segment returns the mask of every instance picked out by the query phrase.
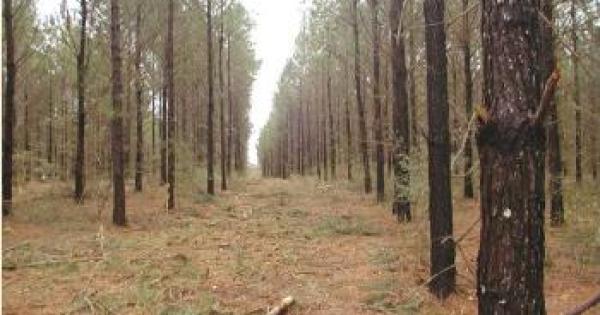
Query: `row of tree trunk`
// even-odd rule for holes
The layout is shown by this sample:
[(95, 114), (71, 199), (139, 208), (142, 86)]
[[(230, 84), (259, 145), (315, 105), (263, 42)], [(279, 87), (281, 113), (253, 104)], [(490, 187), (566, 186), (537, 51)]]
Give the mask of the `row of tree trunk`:
[[(483, 105), (473, 110), (473, 76), (470, 31), (471, 6), (468, 0), (462, 0), (462, 32), (460, 47), (463, 57), (464, 93), (464, 110), (469, 122), (458, 153), (464, 156), (464, 180), (462, 189), (465, 197), (474, 198), (472, 138), (475, 134), (480, 160), (481, 240), (478, 262), (478, 283), (479, 309), (481, 314), (545, 314), (543, 291), (545, 176), (546, 151), (548, 156), (552, 225), (564, 224), (559, 127), (554, 93), (559, 77), (555, 67), (552, 0), (513, 2), (484, 0), (481, 4), (483, 79)], [(428, 132), (423, 137), (427, 139), (429, 158), (429, 213), (431, 244), (431, 278), (428, 283), (432, 293), (443, 299), (454, 291), (456, 277), (451, 188), (451, 147), (447, 82), (445, 0), (424, 0), (427, 79), (427, 102)], [(296, 98), (299, 106), (276, 101), (276, 112), (262, 134), (259, 153), (264, 176), (288, 177), (296, 168), (301, 176), (314, 166), (319, 177), (327, 180), (327, 142), (334, 143), (336, 136), (330, 98), (332, 80), (327, 70), (327, 79), (318, 90), (327, 92), (327, 110), (318, 99), (308, 100), (308, 104), (303, 104), (304, 77), (299, 77), (300, 97)], [(411, 121), (414, 99), (414, 58), (409, 58), (410, 66), (407, 70), (404, 36), (409, 33), (409, 56), (414, 56), (414, 39), (402, 22), (403, 11), (409, 1), (391, 0), (389, 8), (390, 58), (392, 77), (391, 155), (389, 159), (393, 168), (393, 186), (392, 211), (400, 221), (410, 221), (410, 171), (412, 142), (417, 142), (419, 130)], [(359, 36), (358, 1), (354, 0), (351, 7), (354, 54), (354, 76), (357, 116), (357, 126), (350, 116), (346, 77), (343, 81), (346, 93), (344, 108), (337, 110), (338, 120), (346, 124), (347, 179), (352, 180), (352, 125), (356, 126), (363, 171), (364, 192), (371, 193), (371, 168), (364, 91), (364, 79)], [(370, 0), (372, 36), (369, 41), (373, 50), (372, 94), (377, 197), (380, 202), (384, 200), (385, 133), (380, 78), (380, 29), (378, 0)], [(311, 134), (310, 116), (317, 120), (316, 136)], [(576, 98), (576, 127), (580, 125), (580, 107)], [(576, 131), (576, 156), (580, 156), (580, 134)], [(573, 64), (576, 65), (576, 35), (573, 35)], [(291, 121), (288, 114), (296, 111), (301, 118)], [(344, 73), (348, 75), (347, 54), (344, 59)], [(331, 158), (331, 172), (335, 175), (335, 158)], [(576, 96), (578, 87), (576, 66), (574, 72)], [(328, 119), (330, 126), (328, 131), (324, 124)], [(289, 159), (290, 152), (299, 157)], [(297, 136), (289, 136), (290, 131), (295, 131)], [(280, 95), (287, 91), (280, 86)]]

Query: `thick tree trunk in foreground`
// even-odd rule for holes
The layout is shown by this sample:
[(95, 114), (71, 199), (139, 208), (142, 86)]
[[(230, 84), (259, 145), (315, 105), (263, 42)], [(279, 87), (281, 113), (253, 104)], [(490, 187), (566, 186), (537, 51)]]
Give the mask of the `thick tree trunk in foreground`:
[(354, 44), (354, 73), (356, 93), (357, 105), (359, 117), (360, 145), (364, 174), (364, 189), (366, 194), (370, 193), (372, 189), (370, 169), (370, 160), (367, 145), (367, 134), (365, 116), (365, 109), (364, 102), (361, 91), (360, 52), (359, 42), (358, 11), (358, 0), (353, 0), (352, 4), (353, 6), (353, 22)]
[[(560, 144), (560, 137), (558, 115), (556, 105), (556, 99), (552, 98), (548, 106), (547, 139), (547, 159), (549, 170), (549, 189), (551, 204), (550, 212), (552, 225), (558, 226), (564, 224), (564, 206), (562, 190), (562, 162)], [(545, 18), (540, 19), (541, 42), (540, 51), (541, 56), (540, 60), (541, 64), (540, 83), (545, 82), (547, 78), (551, 75), (556, 65), (554, 44), (553, 23), (553, 5), (552, 0), (541, 0), (541, 11)]]
[(375, 115), (374, 115), (376, 151), (376, 172), (377, 202), (383, 202), (385, 193), (385, 184), (384, 186), (385, 175), (384, 171), (385, 163), (383, 139), (382, 99), (380, 83), (380, 30), (378, 18), (378, 0), (370, 0), (371, 11), (372, 15), (371, 19), (373, 38), (373, 94)]
[(176, 130), (175, 121), (175, 109), (174, 70), (173, 34), (174, 14), (174, 0), (169, 0), (168, 7), (167, 46), (167, 79), (168, 111), (167, 109), (168, 141), (167, 176), (168, 186), (168, 201), (167, 205), (168, 209), (173, 209), (175, 206), (175, 197), (174, 193), (175, 189), (175, 134)]
[(113, 175), (113, 223), (119, 226), (123, 226), (127, 224), (125, 209), (125, 193), (124, 170), (123, 141), (123, 127), (122, 98), (123, 90), (121, 74), (121, 68), (122, 62), (120, 54), (121, 47), (120, 46), (121, 35), (120, 26), (120, 13), (119, 0), (111, 0), (111, 43), (112, 87), (113, 113), (111, 121), (111, 143)]
[(207, 193), (213, 195), (215, 194), (214, 183), (214, 137), (213, 133), (214, 97), (213, 49), (212, 10), (212, 0), (207, 0), (207, 45), (208, 67), (207, 73), (208, 77), (208, 86), (209, 94), (207, 118)]
[[(468, 12), (469, 0), (462, 0), (462, 9), (464, 13), (463, 20), (463, 43), (462, 47), (463, 55), (463, 61), (465, 85), (464, 98), (465, 96), (465, 107), (467, 122), (468, 123), (472, 116), (473, 108), (473, 84), (471, 66), (471, 54), (470, 39), (469, 14)], [(464, 174), (463, 193), (466, 198), (473, 198), (474, 196), (472, 168), (473, 168), (473, 152), (472, 135), (471, 131), (467, 130), (468, 132), (464, 150)]]
[[(138, 2), (136, 9), (136, 22), (135, 26), (136, 36), (135, 59), (135, 71), (136, 117), (136, 154), (135, 177), (135, 190), (139, 192), (143, 190), (143, 159), (144, 157), (143, 152), (144, 148), (143, 143), (143, 117), (142, 104), (143, 100), (142, 95), (142, 76), (141, 69), (142, 63), (141, 30), (141, 10), (142, 4)], [(154, 100), (152, 100), (152, 104), (154, 104)]]
[(393, 75), (392, 79), (393, 85), (392, 121), (393, 129), (393, 153), (392, 160), (394, 172), (394, 194), (392, 210), (401, 222), (402, 220), (411, 221), (409, 156), (410, 148), (409, 113), (407, 89), (406, 88), (407, 74), (403, 36), (402, 32), (401, 19), (404, 0), (391, 0), (390, 19), (391, 56)]
[(446, 41), (444, 18), (444, 0), (424, 0), (424, 12), (426, 24), (427, 76), (427, 93), (429, 136), (428, 134), (429, 157), (429, 184), (430, 192), (429, 205), (431, 244), (431, 266), (430, 273), (433, 278), (429, 285), (430, 291), (439, 298), (445, 298), (454, 291), (456, 279), (455, 256), (455, 249), (453, 239), (453, 219), (450, 180), (450, 160), (449, 107), (447, 97), (447, 74)]
[(480, 159), (481, 227), (477, 288), (480, 314), (546, 314), (543, 291), (544, 231), (544, 153), (545, 139), (542, 119), (531, 119), (531, 113), (536, 112), (540, 101), (540, 76), (538, 72), (539, 44), (538, 1), (530, 0), (513, 3), (486, 0), (482, 2), (483, 85), (484, 106), (479, 113), (479, 128), (477, 135)]
[(77, 115), (78, 119), (77, 136), (77, 143), (75, 167), (74, 173), (75, 177), (75, 192), (74, 196), (76, 201), (79, 202), (83, 201), (84, 196), (85, 184), (85, 108), (85, 63), (87, 34), (86, 30), (87, 26), (87, 0), (80, 0), (81, 12), (80, 39), (79, 50), (77, 56), (77, 83), (78, 105), (78, 111)]
[(15, 58), (14, 54), (15, 50), (13, 26), (13, 13), (12, 0), (3, 0), (3, 9), (4, 31), (6, 38), (6, 83), (3, 108), (3, 112), (2, 153), (2, 202), (3, 216), (10, 215), (12, 208), (12, 192), (13, 158), (13, 135), (15, 118), (15, 107), (14, 103), (15, 97), (16, 70)]

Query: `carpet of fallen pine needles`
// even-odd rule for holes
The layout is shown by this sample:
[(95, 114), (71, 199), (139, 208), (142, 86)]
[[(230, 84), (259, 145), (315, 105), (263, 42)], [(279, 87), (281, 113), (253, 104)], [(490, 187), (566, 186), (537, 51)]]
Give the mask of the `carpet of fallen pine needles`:
[[(51, 182), (26, 184), (17, 190), (13, 216), (3, 221), (3, 259), (2, 292), (3, 314), (262, 314), (289, 294), (297, 300), (288, 314), (472, 314), (476, 312), (476, 299), (474, 287), (479, 225), (474, 223), (479, 216), (478, 203), (454, 197), (455, 235), (462, 237), (457, 250), (458, 285), (456, 294), (443, 302), (436, 301), (427, 291), (429, 249), (426, 193), (415, 193), (414, 220), (411, 224), (397, 224), (386, 205), (376, 205), (373, 196), (364, 196), (360, 191), (360, 182), (319, 183), (315, 178), (263, 179), (253, 173), (244, 178), (235, 180), (231, 191), (212, 198), (194, 187), (200, 183), (184, 186), (177, 199), (178, 208), (170, 212), (165, 210), (166, 188), (150, 184), (143, 193), (128, 192), (127, 206), (129, 227), (116, 229), (110, 222), (110, 195), (106, 183), (89, 184), (87, 201), (79, 206), (71, 200), (69, 183)], [(600, 288), (600, 206), (598, 193), (567, 190), (568, 224), (561, 228), (547, 227), (546, 296), (548, 314), (557, 314), (581, 302)]]

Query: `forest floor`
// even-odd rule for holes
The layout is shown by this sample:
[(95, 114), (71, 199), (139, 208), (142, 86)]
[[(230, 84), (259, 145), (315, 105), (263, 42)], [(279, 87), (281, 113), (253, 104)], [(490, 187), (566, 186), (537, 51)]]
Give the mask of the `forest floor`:
[[(3, 221), (3, 314), (264, 314), (267, 308), (278, 304), (282, 298), (291, 294), (297, 301), (288, 314), (472, 314), (476, 312), (476, 297), (474, 287), (478, 238), (478, 203), (458, 198), (454, 199), (455, 235), (464, 236), (457, 251), (458, 286), (456, 294), (443, 302), (436, 301), (427, 292), (429, 244), (426, 201), (423, 192), (416, 198), (413, 223), (398, 224), (386, 206), (375, 204), (373, 195), (365, 196), (360, 191), (360, 183), (338, 182), (326, 185), (313, 178), (263, 179), (253, 173), (234, 183), (231, 191), (211, 197), (191, 188), (179, 195), (177, 209), (168, 214), (165, 209), (166, 187), (149, 186), (143, 193), (128, 192), (128, 228), (115, 228), (110, 222), (110, 197), (107, 192), (91, 194), (85, 204), (78, 205), (71, 201), (68, 184), (55, 182), (31, 183), (17, 190), (13, 216)], [(583, 301), (600, 288), (600, 211), (598, 194), (568, 192), (567, 204), (577, 204), (577, 213), (568, 216), (569, 224), (562, 228), (546, 228), (547, 254), (545, 291), (548, 314), (557, 314)]]

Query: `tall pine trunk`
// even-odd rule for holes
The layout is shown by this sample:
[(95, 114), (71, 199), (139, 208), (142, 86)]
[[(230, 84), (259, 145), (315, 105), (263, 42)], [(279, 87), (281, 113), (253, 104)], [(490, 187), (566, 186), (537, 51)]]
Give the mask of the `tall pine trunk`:
[(123, 120), (122, 105), (123, 89), (121, 73), (122, 60), (121, 59), (121, 46), (120, 11), (119, 0), (111, 0), (111, 53), (112, 75), (112, 89), (113, 111), (111, 122), (111, 143), (113, 175), (113, 224), (120, 226), (124, 226), (127, 224), (125, 208), (125, 193), (123, 143)]
[[(415, 45), (415, 40), (416, 32), (414, 28), (410, 28), (409, 33), (409, 46), (408, 51), (409, 56), (408, 85), (408, 92), (409, 98), (408, 98), (410, 114), (410, 132), (411, 144), (414, 149), (418, 151), (419, 145), (418, 129), (417, 120), (416, 93), (416, 77), (415, 73), (416, 69), (416, 58), (417, 60)], [(407, 6), (411, 19), (412, 25), (417, 20), (413, 17), (416, 13), (414, 7), (414, 1), (408, 1), (408, 6)]]
[(233, 126), (234, 107), (232, 95), (232, 86), (231, 63), (231, 35), (228, 31), (227, 46), (227, 99), (228, 105), (227, 136), (227, 155), (226, 162), (227, 166), (226, 171), (227, 174), (231, 174), (232, 165), (232, 161), (233, 143), (232, 141), (234, 129)]
[(2, 154), (2, 204), (3, 216), (10, 215), (12, 208), (12, 188), (13, 166), (13, 135), (15, 118), (15, 87), (17, 71), (15, 60), (15, 47), (14, 38), (12, 0), (4, 0), (3, 5), (4, 32), (6, 39), (6, 83), (3, 108)]
[(168, 6), (167, 37), (167, 50), (167, 94), (168, 98), (167, 121), (168, 128), (167, 133), (168, 140), (167, 144), (168, 148), (167, 169), (168, 193), (168, 209), (173, 209), (175, 206), (175, 154), (176, 149), (175, 144), (176, 137), (175, 136), (176, 131), (175, 118), (175, 100), (174, 77), (174, 45), (173, 40), (174, 8), (174, 0), (169, 0)]
[(378, 0), (370, 0), (371, 12), (371, 18), (373, 42), (373, 82), (374, 118), (374, 122), (376, 149), (376, 176), (377, 198), (377, 202), (383, 202), (385, 193), (385, 188), (384, 184), (385, 176), (384, 170), (385, 164), (383, 137), (382, 101), (380, 81), (380, 30), (378, 18)]
[(358, 0), (353, 0), (352, 4), (353, 18), (354, 52), (354, 74), (356, 94), (357, 104), (359, 119), (360, 145), (364, 175), (364, 189), (366, 194), (370, 193), (372, 189), (370, 169), (370, 162), (368, 149), (366, 124), (365, 117), (365, 107), (361, 89), (361, 76), (359, 30), (358, 23)]
[(207, 0), (207, 47), (208, 67), (207, 71), (208, 79), (208, 87), (209, 97), (208, 101), (207, 124), (207, 193), (211, 195), (215, 195), (214, 182), (214, 136), (213, 132), (214, 104), (214, 95), (213, 50), (212, 9), (212, 0)]
[(328, 55), (327, 80), (327, 101), (328, 105), (329, 125), (329, 134), (330, 160), (331, 176), (332, 180), (336, 180), (336, 146), (334, 124), (334, 115), (332, 107), (332, 82), (330, 65), (332, 61), (331, 58), (331, 46), (329, 49)]
[(345, 115), (346, 137), (346, 154), (347, 178), (350, 182), (353, 179), (352, 172), (353, 148), (352, 143), (352, 130), (350, 114), (350, 100), (349, 89), (348, 82), (349, 84), (348, 56), (347, 52), (344, 59), (344, 82), (345, 84), (344, 88), (345, 106)]
[(160, 117), (161, 145), (160, 160), (161, 166), (160, 170), (161, 178), (161, 185), (167, 184), (167, 143), (168, 139), (167, 130), (167, 107), (171, 104), (167, 104), (168, 100), (167, 93), (167, 82), (166, 75), (167, 71), (166, 64), (163, 68), (163, 78), (161, 94), (161, 110)]
[(77, 115), (78, 119), (77, 128), (77, 143), (75, 167), (74, 173), (75, 177), (75, 200), (79, 202), (83, 201), (85, 186), (85, 121), (86, 117), (85, 108), (85, 67), (87, 32), (86, 33), (87, 23), (87, 0), (80, 0), (81, 13), (80, 38), (79, 50), (77, 56), (77, 84), (78, 106), (78, 111)]
[(427, 62), (427, 102), (428, 114), (429, 184), (430, 193), (429, 202), (429, 208), (431, 243), (431, 250), (430, 254), (431, 264), (430, 274), (433, 278), (429, 285), (430, 291), (440, 298), (444, 298), (454, 291), (456, 279), (455, 256), (455, 251), (453, 239), (453, 220), (450, 178), (450, 145), (449, 122), (449, 110), (447, 90), (447, 73), (446, 40), (444, 17), (444, 0), (425, 0), (424, 5), (425, 22), (427, 26), (425, 31)]
[[(135, 72), (136, 116), (136, 154), (135, 177), (135, 190), (139, 192), (143, 190), (143, 160), (144, 156), (143, 125), (143, 119), (142, 104), (143, 100), (142, 95), (142, 80), (141, 65), (142, 61), (141, 24), (141, 9), (142, 5), (141, 2), (136, 5), (136, 18), (135, 31), (136, 35), (135, 60)], [(154, 104), (154, 100), (152, 100), (152, 104)]]
[(573, 103), (575, 107), (575, 166), (576, 184), (581, 184), (583, 176), (582, 171), (582, 149), (583, 143), (582, 118), (580, 96), (579, 70), (577, 28), (577, 16), (575, 0), (571, 0), (570, 12), (571, 22), (571, 41), (572, 49), (571, 54), (573, 89)]
[[(465, 86), (464, 85), (465, 108), (467, 123), (469, 122), (472, 116), (473, 108), (473, 83), (471, 67), (470, 27), (469, 23), (469, 14), (468, 10), (469, 0), (462, 0), (462, 9), (464, 13), (463, 20), (463, 41), (462, 45), (464, 74)], [(464, 150), (464, 172), (463, 193), (466, 198), (473, 198), (474, 196), (472, 168), (473, 168), (473, 153), (472, 134), (470, 130), (467, 130), (467, 137)]]
[(410, 162), (409, 158), (410, 148), (409, 113), (407, 89), (406, 88), (407, 74), (403, 36), (401, 21), (403, 5), (404, 0), (392, 0), (390, 11), (390, 28), (391, 52), (393, 93), (392, 114), (393, 136), (393, 152), (392, 160), (394, 172), (394, 195), (392, 207), (393, 213), (397, 215), (398, 220), (411, 220), (410, 187)]
[(483, 106), (479, 112), (479, 128), (477, 132), (477, 140), (480, 162), (481, 225), (477, 275), (478, 279), (479, 314), (546, 314), (543, 291), (544, 241), (544, 165), (545, 139), (543, 119), (532, 119), (531, 113), (537, 112), (540, 103), (539, 42), (540, 34), (538, 20), (539, 1), (529, 0), (514, 3), (484, 0), (482, 4), (483, 86)]
[(227, 148), (226, 144), (225, 125), (225, 108), (224, 103), (225, 99), (224, 90), (223, 58), (224, 40), (224, 8), (225, 2), (221, 0), (220, 7), (220, 21), (218, 57), (219, 86), (219, 98), (220, 142), (220, 157), (221, 179), (221, 190), (227, 190), (226, 154)]

